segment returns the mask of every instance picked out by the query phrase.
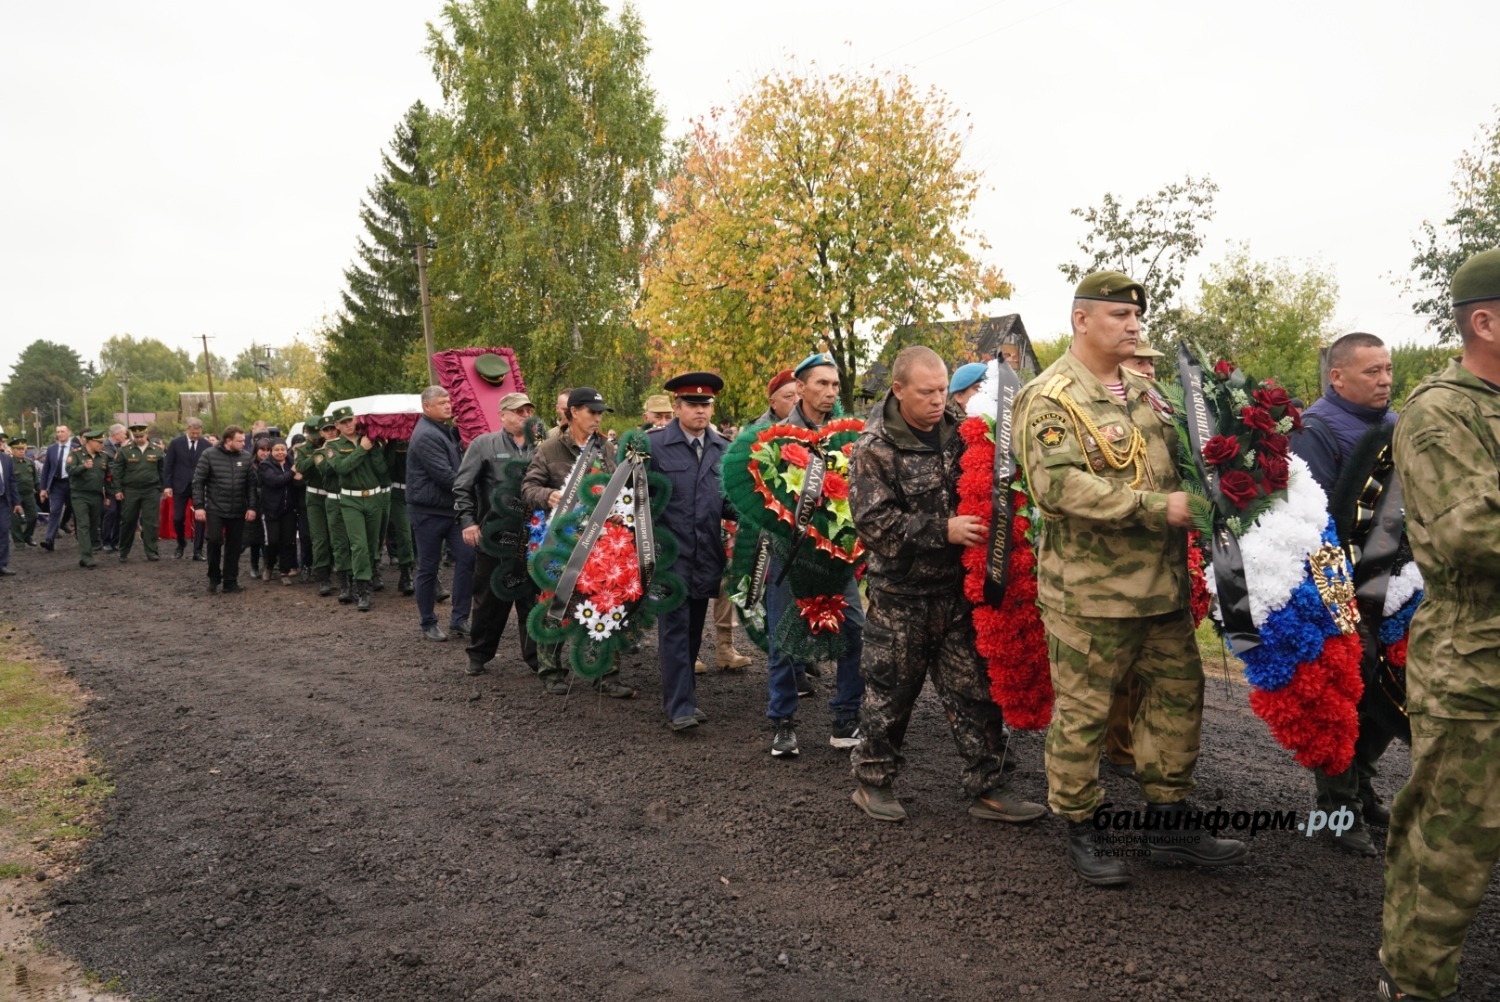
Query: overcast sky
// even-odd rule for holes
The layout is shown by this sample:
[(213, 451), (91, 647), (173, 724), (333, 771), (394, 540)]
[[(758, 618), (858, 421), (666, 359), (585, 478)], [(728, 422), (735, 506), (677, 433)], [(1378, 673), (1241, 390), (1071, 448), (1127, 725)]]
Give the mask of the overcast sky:
[[(1186, 174), (1209, 175), (1222, 187), (1199, 271), (1242, 240), (1256, 257), (1313, 260), (1334, 270), (1340, 285), (1339, 325), (1407, 342), (1426, 336), (1391, 277), (1405, 272), (1419, 223), (1446, 214), (1454, 162), (1500, 102), (1493, 49), (1500, 4), (1474, 2), (1119, 3), (1102, 0), (968, 0), (734, 3), (644, 0), (636, 5), (653, 50), (648, 65), (674, 136), (714, 105), (729, 105), (763, 73), (788, 64), (899, 70), (941, 89), (972, 118), (971, 159), (988, 181), (975, 221), (1018, 293), (994, 312), (1021, 312), (1034, 337), (1061, 331), (1070, 291), (1057, 271), (1084, 231), (1068, 211), (1115, 191), (1130, 201)], [(251, 343), (283, 344), (333, 311), (359, 232), (358, 203), (403, 112), (415, 100), (438, 100), (424, 48), (426, 24), (441, 12), (436, 0), (269, 0), (242, 7), (138, 0), (128, 4), (84, 2), (8, 4), (0, 34), (0, 188), (5, 195), (0, 287), (6, 307), (0, 378), (35, 337), (67, 343), (89, 360), (108, 336), (127, 333), (190, 349), (205, 332), (215, 353), (231, 356)]]

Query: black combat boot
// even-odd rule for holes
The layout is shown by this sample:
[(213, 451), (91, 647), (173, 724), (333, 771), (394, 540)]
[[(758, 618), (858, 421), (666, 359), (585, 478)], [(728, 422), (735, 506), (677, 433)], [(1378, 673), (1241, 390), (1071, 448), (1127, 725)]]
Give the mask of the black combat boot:
[(385, 590), (386, 586), (384, 582), (380, 563), (376, 562), (373, 567), (370, 585), (371, 590), (377, 592)]
[(341, 589), (338, 595), (338, 602), (341, 604), (351, 604), (354, 600), (354, 593), (355, 587), (354, 580), (351, 572), (345, 572), (341, 574)]
[(357, 610), (361, 612), (367, 612), (371, 610), (372, 606), (372, 585), (370, 581), (360, 581), (355, 583), (355, 589), (357, 597)]
[(412, 565), (408, 564), (404, 564), (400, 566), (400, 575), (398, 583), (398, 589), (401, 594), (405, 596), (409, 596), (414, 594), (414, 583), (412, 575)]
[(335, 586), (332, 581), (332, 576), (331, 569), (326, 567), (316, 569), (315, 574), (318, 587), (318, 595), (321, 597), (327, 597), (334, 594), (336, 590)]
[(1122, 858), (1104, 854), (1111, 851), (1111, 845), (1100, 838), (1103, 833), (1096, 829), (1091, 819), (1081, 822), (1068, 822), (1069, 841), (1067, 854), (1071, 865), (1085, 881), (1097, 886), (1117, 886), (1127, 884), (1130, 880), (1129, 872)]
[(1171, 804), (1146, 804), (1147, 829), (1144, 835), (1152, 863), (1188, 863), (1201, 866), (1235, 865), (1244, 862), (1248, 855), (1248, 847), (1239, 840), (1219, 838), (1201, 826), (1188, 826), (1184, 823), (1199, 814), (1198, 809), (1183, 802)]

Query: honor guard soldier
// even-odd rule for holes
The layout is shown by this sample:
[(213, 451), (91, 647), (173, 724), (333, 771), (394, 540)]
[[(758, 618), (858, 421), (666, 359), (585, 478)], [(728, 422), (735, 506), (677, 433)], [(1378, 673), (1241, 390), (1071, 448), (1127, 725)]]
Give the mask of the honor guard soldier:
[(364, 613), (372, 608), (373, 559), (378, 561), (382, 547), (380, 532), (380, 503), (377, 496), (382, 492), (383, 460), (368, 435), (358, 435), (356, 419), (352, 408), (344, 405), (330, 414), (339, 436), (323, 447), (326, 463), (339, 480), (338, 506), (343, 528), (347, 536), (349, 557), (349, 573), (358, 610)]
[(664, 475), (671, 483), (670, 496), (660, 519), (661, 527), (672, 534), (679, 544), (679, 556), (674, 568), (686, 586), (686, 602), (658, 618), (658, 645), (664, 708), (669, 726), (677, 733), (696, 727), (707, 719), (697, 706), (694, 665), (698, 657), (709, 603), (720, 593), (726, 560), (721, 528), (723, 519), (735, 517), (724, 499), (721, 480), (722, 461), (729, 442), (710, 425), (715, 396), (724, 389), (723, 379), (712, 372), (693, 372), (677, 376), (663, 385), (672, 398), (673, 419), (650, 433), (651, 469)]
[(1062, 357), (1023, 389), (1017, 401), (1014, 449), (1042, 519), (1038, 549), (1038, 600), (1047, 635), (1055, 702), (1044, 755), (1051, 809), (1069, 823), (1068, 860), (1086, 881), (1101, 886), (1127, 883), (1130, 875), (1122, 860), (1102, 854), (1091, 818), (1104, 799), (1098, 773), (1112, 697), (1117, 685), (1133, 669), (1145, 693), (1133, 726), (1137, 779), (1147, 801), (1146, 845), (1152, 861), (1221, 865), (1242, 862), (1245, 844), (1194, 829), (1179, 832), (1200, 744), (1205, 679), (1188, 602), (1187, 539), (1189, 504), (1178, 475), (1179, 442), (1172, 414), (1148, 381), (1121, 366), (1136, 351), (1146, 299), (1145, 288), (1117, 271), (1087, 275), (1075, 291), (1072, 314), (1073, 341)]
[(95, 568), (93, 550), (99, 534), (103, 508), (103, 494), (108, 463), (103, 454), (103, 434), (93, 429), (88, 429), (81, 433), (83, 448), (72, 452), (67, 459), (68, 478), (77, 527), (79, 562), (80, 567)]
[(14, 542), (28, 546), (37, 546), (33, 538), (37, 519), (37, 507), (35, 494), (37, 486), (37, 475), (35, 464), (26, 454), (28, 443), (23, 437), (9, 441), (16, 488), (23, 511), (13, 519), (11, 527), (12, 538)]
[(110, 474), (120, 515), (118, 542), (119, 560), (125, 563), (133, 546), (139, 525), (147, 561), (158, 561), (158, 523), (162, 488), (165, 450), (149, 441), (146, 423), (129, 425), (131, 441), (119, 446), (110, 465)]
[[(1394, 462), (1404, 493), (1406, 529), (1426, 590), (1411, 625), (1407, 661), (1407, 705), (1412, 736), (1412, 776), (1394, 799), (1387, 848), (1379, 997), (1439, 999), (1455, 994), (1465, 939), (1500, 858), (1500, 558), (1500, 248), (1473, 255), (1453, 273), (1451, 292), (1463, 357), (1422, 381), (1407, 399), (1394, 433)], [(1488, 953), (1495, 944), (1486, 938), (1476, 945)]]

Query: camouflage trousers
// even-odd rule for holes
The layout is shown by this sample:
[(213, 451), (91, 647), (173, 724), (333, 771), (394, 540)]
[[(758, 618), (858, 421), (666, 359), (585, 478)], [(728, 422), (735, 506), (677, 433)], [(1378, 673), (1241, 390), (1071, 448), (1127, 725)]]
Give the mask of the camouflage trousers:
[(1192, 789), (1192, 775), (1198, 757), (1203, 706), (1204, 676), (1190, 613), (1185, 610), (1151, 617), (1120, 619), (1071, 616), (1043, 609), (1054, 694), (1053, 718), (1047, 734), (1045, 762), (1051, 810), (1071, 821), (1084, 821), (1102, 804), (1103, 792), (1098, 780), (1101, 753), (1115, 690), (1133, 668), (1142, 696), (1131, 731), (1137, 779), (1148, 803), (1172, 803), (1184, 799)]
[(1413, 712), (1410, 718), (1412, 730), (1412, 775), (1394, 801), (1387, 848), (1381, 962), (1400, 988), (1420, 998), (1442, 998), (1455, 992), (1465, 936), (1484, 895), (1500, 852), (1500, 720), (1446, 719)]
[(962, 783), (969, 796), (978, 796), (1003, 785), (1007, 736), (1000, 709), (991, 698), (986, 669), (976, 650), (971, 607), (956, 588), (930, 597), (886, 595), (871, 587), (867, 601), (861, 667), (865, 688), (859, 719), (860, 742), (851, 753), (852, 773), (861, 784), (890, 787), (904, 761), (900, 751), (916, 699), (930, 674), (964, 764)]

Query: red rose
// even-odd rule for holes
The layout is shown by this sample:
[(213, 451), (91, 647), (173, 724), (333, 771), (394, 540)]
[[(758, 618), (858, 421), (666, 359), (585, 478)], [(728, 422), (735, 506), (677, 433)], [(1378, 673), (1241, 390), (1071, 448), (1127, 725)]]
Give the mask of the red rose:
[(1277, 423), (1269, 411), (1261, 407), (1252, 406), (1243, 408), (1241, 414), (1241, 419), (1247, 427), (1264, 432), (1274, 432)]
[(1287, 391), (1279, 387), (1269, 385), (1265, 388), (1255, 391), (1252, 395), (1255, 401), (1265, 408), (1285, 407), (1289, 404), (1291, 399)]
[(1224, 474), (1220, 481), (1220, 489), (1226, 498), (1238, 508), (1243, 509), (1261, 495), (1255, 479), (1248, 473), (1237, 469)]
[(1218, 435), (1211, 437), (1203, 446), (1203, 458), (1206, 463), (1217, 466), (1225, 464), (1232, 460), (1239, 454), (1240, 446), (1237, 437)]
[(829, 499), (847, 499), (849, 495), (849, 486), (845, 478), (837, 473), (829, 471), (826, 475), (823, 486), (823, 492)]
[(1213, 372), (1222, 379), (1228, 379), (1234, 370), (1234, 366), (1226, 360), (1220, 360), (1214, 364)]
[(1260, 437), (1258, 452), (1260, 454), (1270, 453), (1276, 456), (1283, 457), (1287, 454), (1289, 447), (1289, 440), (1287, 436), (1272, 432), (1264, 434)]
[(805, 468), (810, 460), (809, 450), (798, 442), (788, 442), (781, 447), (781, 458), (796, 467)]
[(1287, 487), (1289, 479), (1289, 463), (1283, 455), (1278, 455), (1267, 452), (1262, 452), (1258, 455), (1257, 462), (1263, 472), (1267, 488), (1272, 492), (1283, 490)]

